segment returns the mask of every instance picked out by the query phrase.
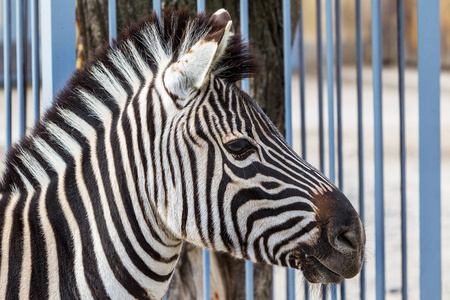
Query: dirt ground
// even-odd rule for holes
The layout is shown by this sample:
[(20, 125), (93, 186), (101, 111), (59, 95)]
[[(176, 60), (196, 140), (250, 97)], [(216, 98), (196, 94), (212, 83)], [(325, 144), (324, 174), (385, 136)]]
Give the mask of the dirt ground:
[[(384, 165), (386, 253), (386, 299), (401, 299), (401, 242), (400, 219), (400, 184), (398, 82), (396, 69), (383, 69), (383, 114), (384, 136)], [(410, 300), (419, 299), (419, 202), (418, 191), (419, 185), (418, 162), (418, 95), (417, 84), (418, 78), (416, 70), (410, 68), (406, 73), (406, 113), (407, 177), (408, 287), (408, 295)], [(374, 192), (373, 119), (373, 97), (371, 68), (365, 68), (363, 74), (364, 153), (365, 207), (367, 243), (366, 266), (366, 296), (368, 300), (375, 299), (375, 253)], [(357, 124), (356, 73), (354, 67), (345, 67), (343, 71), (342, 102), (343, 122), (343, 132), (344, 192), (353, 203), (358, 208), (358, 185)], [(450, 181), (450, 119), (444, 114), (450, 111), (450, 72), (444, 72), (441, 77), (441, 124), (442, 162), (441, 169), (442, 235), (442, 270), (450, 269), (450, 251), (445, 249), (450, 248), (450, 185), (446, 184)], [(307, 160), (315, 166), (319, 167), (318, 149), (319, 145), (318, 138), (317, 82), (315, 74), (306, 76), (306, 104)], [(300, 152), (299, 87), (299, 78), (295, 73), (292, 79), (294, 143), (294, 148)], [(0, 161), (0, 170), (2, 170), (5, 145), (5, 121), (3, 91), (0, 91)], [(285, 269), (275, 268), (275, 299), (285, 299)], [(347, 281), (347, 299), (359, 299), (359, 276)], [(442, 299), (450, 299), (450, 273), (442, 272)], [(13, 104), (13, 139), (17, 141), (18, 114), (17, 105)], [(28, 128), (33, 125), (33, 107), (31, 99), (31, 90), (28, 90), (29, 108), (27, 112)], [(297, 299), (303, 299), (302, 275), (298, 275)], [(320, 287), (313, 287), (312, 299), (320, 299)], [(326, 82), (324, 82), (324, 103), (327, 103)], [(326, 107), (324, 113), (325, 129), (328, 129)], [(327, 152), (327, 130), (325, 130), (325, 148)], [(325, 154), (327, 171), (327, 158)]]

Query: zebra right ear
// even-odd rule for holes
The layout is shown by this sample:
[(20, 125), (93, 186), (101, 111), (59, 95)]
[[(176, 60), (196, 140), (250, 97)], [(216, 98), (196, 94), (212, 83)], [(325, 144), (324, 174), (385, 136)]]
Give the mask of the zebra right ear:
[(180, 100), (185, 100), (192, 92), (201, 88), (206, 82), (209, 74), (220, 57), (224, 52), (228, 43), (229, 37), (233, 34), (231, 30), (232, 26), (231, 18), (226, 10), (222, 9), (214, 14), (211, 18), (211, 25), (212, 31), (188, 50), (178, 61), (169, 66), (166, 70), (163, 78), (165, 87), (169, 94), (173, 95)]

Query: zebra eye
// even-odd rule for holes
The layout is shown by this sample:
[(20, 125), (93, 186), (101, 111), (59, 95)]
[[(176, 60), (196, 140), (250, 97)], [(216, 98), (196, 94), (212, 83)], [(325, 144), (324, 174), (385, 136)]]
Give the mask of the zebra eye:
[(241, 159), (248, 157), (254, 149), (253, 145), (247, 140), (245, 139), (239, 139), (232, 141), (225, 144), (225, 148), (226, 148), (228, 152), (236, 156), (236, 158)]

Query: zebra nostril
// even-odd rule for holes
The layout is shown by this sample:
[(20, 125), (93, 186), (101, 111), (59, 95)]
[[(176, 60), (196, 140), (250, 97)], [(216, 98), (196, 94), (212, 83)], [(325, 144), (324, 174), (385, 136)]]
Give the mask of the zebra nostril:
[(333, 239), (334, 243), (333, 247), (342, 253), (352, 253), (358, 250), (358, 238), (355, 232), (353, 231), (348, 230), (346, 231), (341, 232)]

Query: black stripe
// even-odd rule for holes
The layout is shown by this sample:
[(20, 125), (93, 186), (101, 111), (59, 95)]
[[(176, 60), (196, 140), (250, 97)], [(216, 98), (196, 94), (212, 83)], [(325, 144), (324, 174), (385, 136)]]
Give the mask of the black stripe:
[(30, 286), (30, 299), (44, 299), (48, 298), (48, 285), (47, 270), (46, 247), (43, 237), (42, 226), (39, 216), (38, 203), (41, 191), (39, 188), (31, 200), (29, 214), (29, 219), (32, 255), (32, 270)]
[(23, 240), (24, 228), (22, 220), (23, 218), (23, 210), (25, 203), (27, 197), (26, 197), (25, 193), (22, 193), (19, 198), (15, 208), (13, 211), (12, 219), (11, 221), (12, 225), (9, 243), (9, 256), (8, 279), (6, 299), (13, 299), (18, 298), (20, 285), (20, 279), (22, 263), (23, 251)]

